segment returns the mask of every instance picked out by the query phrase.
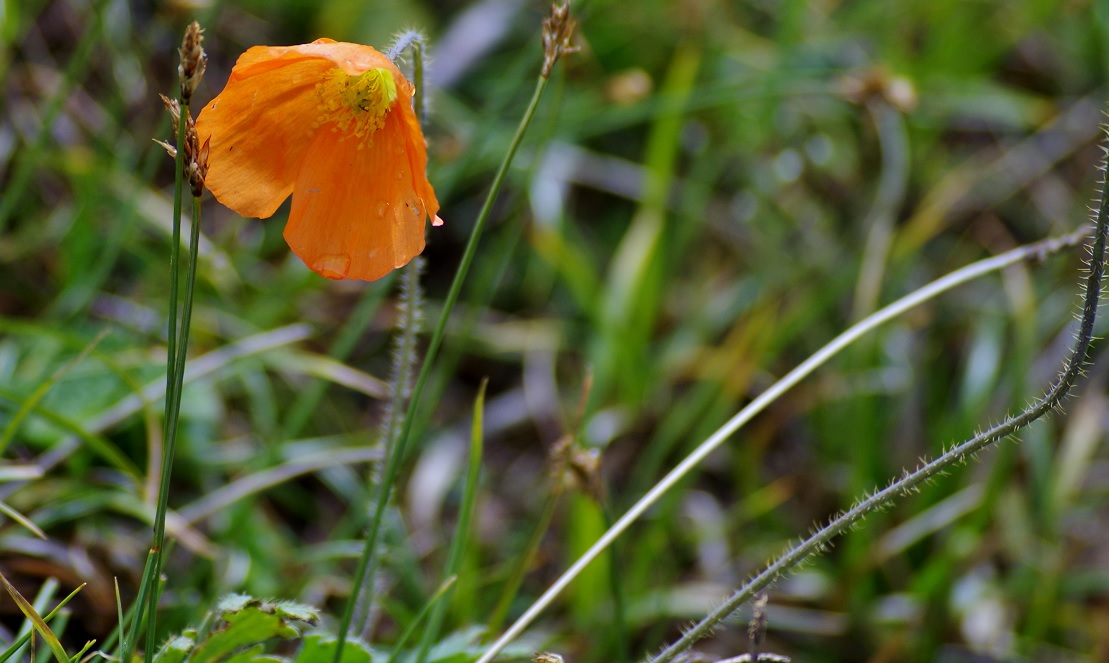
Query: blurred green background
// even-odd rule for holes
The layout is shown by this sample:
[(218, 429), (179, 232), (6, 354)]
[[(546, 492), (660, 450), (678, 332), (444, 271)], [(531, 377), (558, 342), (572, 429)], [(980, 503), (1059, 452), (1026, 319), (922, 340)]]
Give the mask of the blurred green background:
[[(514, 566), (550, 503), (554, 516), (508, 614), (517, 615), (635, 499), (735, 411), (851, 323), (905, 293), (974, 260), (1082, 226), (1096, 192), (1109, 46), (1109, 3), (1078, 0), (584, 1), (574, 3), (580, 51), (559, 64), (495, 210), (436, 367), (387, 528), (371, 638), (385, 644), (396, 638), (437, 587), (457, 511), (472, 408), (479, 382), (488, 377), (484, 466), (472, 538), (445, 625), (452, 630), (488, 625)], [(210, 61), (196, 107), (220, 91), (237, 56), (250, 45), (302, 43), (323, 36), (383, 47), (402, 28), (423, 28), (431, 40), (429, 171), (447, 225), (428, 230), (425, 319), (433, 323), (484, 195), (531, 93), (541, 60), (538, 25), (549, 7), (535, 0), (418, 2), (5, 0), (0, 21), (0, 489), (0, 570), (30, 597), (51, 576), (66, 590), (85, 581), (66, 638), (102, 638), (116, 624), (112, 577), (132, 596), (149, 543), (163, 366), (173, 165), (151, 138), (170, 138), (158, 95), (176, 90), (176, 49), (186, 22), (201, 19)], [(925, 305), (863, 340), (756, 419), (659, 505), (542, 617), (527, 643), (562, 653), (573, 663), (643, 658), (812, 527), (930, 455), (1028, 404), (1055, 377), (1071, 341), (1085, 251), (1075, 250), (974, 282)], [(170, 507), (175, 510), (162, 625), (167, 632), (197, 621), (217, 596), (233, 591), (307, 601), (337, 614), (347, 593), (380, 421), (396, 316), (394, 283), (328, 282), (305, 269), (280, 238), (287, 204), (270, 221), (244, 220), (207, 199), (190, 369)], [(802, 661), (1109, 661), (1109, 457), (1102, 446), (1107, 362), (1097, 345), (1083, 387), (1058, 414), (873, 518), (771, 592), (766, 650)], [(549, 451), (569, 434), (600, 455), (601, 500), (572, 485), (555, 499)], [(745, 615), (697, 649), (710, 658), (746, 652)], [(4, 601), (0, 626), (14, 630), (21, 617)], [(613, 584), (625, 605), (624, 625), (614, 618)], [(354, 343), (348, 356), (331, 358), (346, 334)], [(12, 519), (17, 512), (47, 537)]]

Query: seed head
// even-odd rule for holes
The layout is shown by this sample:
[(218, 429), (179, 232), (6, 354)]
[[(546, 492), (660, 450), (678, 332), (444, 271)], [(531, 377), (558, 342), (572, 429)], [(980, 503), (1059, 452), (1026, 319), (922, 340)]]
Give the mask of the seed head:
[(204, 73), (206, 66), (207, 56), (201, 44), (203, 40), (202, 30), (198, 22), (194, 21), (186, 28), (180, 52), (181, 62), (179, 66), (179, 73), (181, 85), (181, 95), (184, 103), (188, 104)]
[(544, 54), (544, 59), (541, 74), (544, 78), (548, 78), (554, 65), (562, 55), (580, 50), (570, 44), (576, 23), (570, 15), (569, 1), (559, 5), (553, 3), (549, 16), (543, 20), (543, 28), (542, 35)]

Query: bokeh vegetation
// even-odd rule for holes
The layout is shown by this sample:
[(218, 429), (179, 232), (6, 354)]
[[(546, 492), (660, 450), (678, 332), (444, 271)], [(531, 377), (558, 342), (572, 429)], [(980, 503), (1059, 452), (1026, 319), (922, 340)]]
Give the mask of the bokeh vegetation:
[[(470, 535), (443, 621), (445, 639), (433, 657), (473, 660), (479, 628), (504, 626), (666, 470), (750, 399), (855, 320), (932, 279), (982, 257), (1082, 226), (1097, 186), (1109, 41), (1109, 9), (1088, 0), (781, 2), (583, 0), (575, 5), (581, 51), (560, 63), (495, 210), (430, 382), (386, 522), (368, 634), (375, 645), (395, 642), (440, 586), (459, 510), (475, 398), (487, 378), (481, 475)], [(209, 64), (199, 104), (220, 90), (237, 55), (250, 45), (300, 43), (322, 36), (383, 46), (396, 31), (417, 24), (431, 36), (430, 171), (447, 225), (428, 230), (425, 319), (435, 321), (477, 211), (522, 113), (540, 66), (539, 23), (548, 6), (530, 1), (364, 3), (297, 0), (147, 3), (116, 0), (6, 2), (0, 19), (0, 365), (0, 571), (29, 598), (89, 583), (72, 603), (63, 642), (108, 639), (116, 624), (115, 576), (125, 603), (133, 596), (149, 545), (161, 429), (172, 163), (151, 139), (171, 136), (157, 93), (174, 91), (181, 28), (195, 17), (206, 27)], [(1072, 251), (971, 283), (881, 328), (776, 404), (714, 455), (587, 572), (529, 633), (525, 646), (561, 652), (571, 663), (639, 659), (672, 639), (793, 540), (910, 466), (1029, 403), (1055, 377), (1070, 341), (1084, 253)], [(282, 219), (242, 220), (209, 199), (204, 214), (198, 290), (171, 505), (161, 628), (166, 636), (200, 620), (230, 591), (319, 606), (328, 625), (341, 612), (365, 519), (397, 317), (395, 282), (329, 282), (308, 271), (281, 241)], [(1097, 345), (1086, 379), (1064, 415), (1047, 419), (880, 514), (770, 592), (766, 650), (804, 661), (1104, 660), (1109, 654), (1107, 522), (1106, 365)], [(746, 652), (746, 616), (698, 648), (720, 658)], [(23, 619), (12, 603), (2, 603), (6, 643)], [(532, 537), (539, 536), (518, 591), (511, 582)], [(571, 445), (578, 479), (550, 454)]]

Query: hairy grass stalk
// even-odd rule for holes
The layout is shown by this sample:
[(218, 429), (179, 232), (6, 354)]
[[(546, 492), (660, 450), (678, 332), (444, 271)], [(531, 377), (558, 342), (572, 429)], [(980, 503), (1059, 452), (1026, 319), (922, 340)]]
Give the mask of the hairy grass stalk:
[(593, 561), (601, 554), (636, 520), (734, 433), (812, 372), (866, 334), (892, 319), (948, 290), (1019, 262), (1040, 259), (1047, 255), (1078, 244), (1085, 234), (1084, 230), (1021, 247), (961, 268), (901, 298), (861, 320), (847, 329), (779, 380), (735, 415), (696, 448), (643, 496), (587, 551), (540, 596), (481, 657), (476, 663), (489, 663), (508, 644), (512, 641)]
[(1020, 413), (960, 443), (933, 460), (904, 475), (880, 491), (863, 499), (783, 555), (761, 572), (651, 661), (651, 663), (667, 663), (707, 635), (730, 614), (792, 568), (806, 559), (827, 549), (834, 539), (858, 523), (868, 515), (889, 505), (899, 497), (910, 494), (922, 484), (940, 475), (949, 467), (961, 463), (987, 446), (1013, 434), (1057, 407), (1072, 389), (1083, 369), (1092, 340), (1105, 266), (1105, 253), (1109, 222), (1109, 196), (1102, 181), (1102, 200), (1096, 212), (1095, 226), (1080, 322), (1074, 347), (1060, 375), (1041, 399)]

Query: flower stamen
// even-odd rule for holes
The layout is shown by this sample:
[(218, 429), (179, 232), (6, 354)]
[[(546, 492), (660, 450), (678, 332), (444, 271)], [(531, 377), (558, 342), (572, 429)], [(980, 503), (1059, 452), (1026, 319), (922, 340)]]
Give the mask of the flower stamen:
[(337, 68), (326, 73), (323, 81), (315, 86), (321, 114), (316, 123), (317, 128), (329, 123), (333, 124), (332, 130), (345, 133), (364, 140), (359, 144), (359, 150), (366, 145), (372, 145), (372, 134), (384, 125), (385, 118), (397, 98), (397, 87), (392, 73), (386, 68), (375, 68), (358, 75), (350, 75)]

